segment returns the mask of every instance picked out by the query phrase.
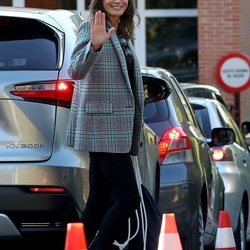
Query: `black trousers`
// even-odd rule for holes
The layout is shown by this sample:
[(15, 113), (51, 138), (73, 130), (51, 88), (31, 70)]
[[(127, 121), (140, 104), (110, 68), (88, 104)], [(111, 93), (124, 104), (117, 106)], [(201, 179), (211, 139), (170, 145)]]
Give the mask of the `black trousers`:
[(112, 244), (119, 233), (120, 226), (128, 223), (128, 219), (133, 213), (135, 209), (139, 207), (140, 199), (135, 177), (131, 157), (128, 153), (124, 154), (112, 153), (92, 153), (91, 151), (90, 156), (89, 181), (90, 191), (86, 206), (82, 218), (84, 224), (87, 240), (90, 244), (89, 249), (97, 250), (108, 250), (113, 249)]

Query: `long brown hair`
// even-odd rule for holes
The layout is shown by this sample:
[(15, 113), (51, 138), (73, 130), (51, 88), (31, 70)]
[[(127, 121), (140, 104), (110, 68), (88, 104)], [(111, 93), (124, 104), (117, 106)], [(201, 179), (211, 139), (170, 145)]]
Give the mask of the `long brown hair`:
[[(137, 19), (137, 24), (141, 23), (140, 22), (140, 17), (137, 11), (136, 12), (135, 0), (128, 0), (128, 6), (126, 10), (122, 16), (120, 17), (120, 21), (118, 27), (117, 33), (127, 38), (132, 39), (134, 38), (134, 27), (135, 29), (134, 17), (138, 18)], [(99, 10), (105, 13), (106, 13), (104, 8), (103, 5), (103, 0), (91, 0), (89, 5), (90, 13), (91, 17), (94, 17), (95, 13)], [(108, 18), (106, 14), (107, 20)]]

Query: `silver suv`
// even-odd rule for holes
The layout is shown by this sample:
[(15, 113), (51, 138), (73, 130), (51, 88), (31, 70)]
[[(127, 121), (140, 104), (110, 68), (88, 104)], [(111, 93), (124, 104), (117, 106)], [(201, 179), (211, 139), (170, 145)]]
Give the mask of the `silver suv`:
[[(0, 8), (0, 15), (0, 152), (0, 200), (5, 201), (0, 203), (0, 239), (12, 237), (19, 238), (27, 232), (56, 231), (64, 230), (67, 222), (78, 220), (84, 208), (86, 198), (88, 194), (88, 154), (76, 151), (64, 146), (65, 134), (74, 85), (67, 72), (79, 25), (83, 20), (81, 16), (73, 12), (64, 10), (41, 10), (16, 8)], [(159, 188), (159, 165), (156, 134), (145, 124), (142, 133), (142, 144), (139, 157), (142, 180), (153, 196), (157, 199)], [(151, 81), (147, 80), (144, 86), (146, 93)], [(155, 98), (148, 96), (148, 102)], [(164, 81), (156, 81), (164, 85)]]

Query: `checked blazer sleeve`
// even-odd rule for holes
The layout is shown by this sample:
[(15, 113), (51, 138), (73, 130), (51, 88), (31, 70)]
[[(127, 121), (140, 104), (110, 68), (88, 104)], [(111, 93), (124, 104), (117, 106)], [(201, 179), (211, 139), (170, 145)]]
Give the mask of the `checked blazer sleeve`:
[(71, 60), (71, 64), (68, 70), (69, 75), (72, 79), (77, 80), (85, 78), (86, 74), (92, 67), (99, 56), (99, 52), (92, 52), (91, 47), (90, 26), (90, 25), (89, 21), (84, 21), (81, 25), (78, 31), (78, 35), (73, 53), (72, 54)]

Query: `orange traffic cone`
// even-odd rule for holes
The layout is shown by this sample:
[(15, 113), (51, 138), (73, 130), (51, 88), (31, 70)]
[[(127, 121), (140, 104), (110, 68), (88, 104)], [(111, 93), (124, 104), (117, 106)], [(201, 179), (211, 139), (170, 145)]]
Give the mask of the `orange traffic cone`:
[(234, 238), (233, 231), (231, 225), (230, 216), (228, 211), (220, 211), (219, 216), (218, 226), (217, 231), (216, 237), (215, 250), (236, 250), (236, 246)]
[(87, 250), (87, 243), (84, 230), (84, 226), (83, 223), (68, 223), (67, 226), (67, 231), (65, 245), (65, 250)]
[(163, 218), (162, 222), (160, 235), (159, 240), (158, 250), (182, 250), (182, 248), (179, 235), (177, 228), (175, 217), (175, 215), (174, 213), (171, 213), (167, 214), (163, 214)]

